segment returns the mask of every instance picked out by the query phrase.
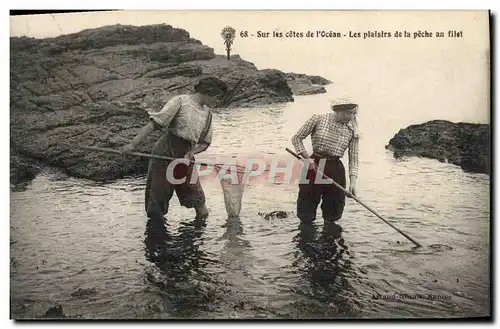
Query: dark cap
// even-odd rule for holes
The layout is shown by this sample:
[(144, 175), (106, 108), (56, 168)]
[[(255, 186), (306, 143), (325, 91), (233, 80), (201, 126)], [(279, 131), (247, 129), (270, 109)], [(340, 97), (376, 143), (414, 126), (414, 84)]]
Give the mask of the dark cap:
[(223, 95), (227, 93), (228, 89), (227, 85), (221, 80), (217, 78), (213, 77), (205, 77), (207, 78), (200, 79), (194, 87), (194, 91), (212, 96)]

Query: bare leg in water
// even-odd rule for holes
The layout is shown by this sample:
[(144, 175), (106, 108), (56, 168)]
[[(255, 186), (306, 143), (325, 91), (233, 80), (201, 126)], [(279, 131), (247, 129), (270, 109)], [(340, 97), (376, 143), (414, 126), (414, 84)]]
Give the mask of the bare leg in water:
[(204, 220), (208, 217), (209, 213), (205, 203), (204, 202), (202, 205), (195, 207), (196, 215), (196, 219), (199, 220)]

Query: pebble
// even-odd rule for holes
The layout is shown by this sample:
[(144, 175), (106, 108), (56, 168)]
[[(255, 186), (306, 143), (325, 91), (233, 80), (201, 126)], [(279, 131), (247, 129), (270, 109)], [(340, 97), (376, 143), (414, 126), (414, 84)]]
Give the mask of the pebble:
[(333, 312), (338, 313), (338, 307), (332, 302), (333, 303), (329, 303), (329, 305), (328, 305)]

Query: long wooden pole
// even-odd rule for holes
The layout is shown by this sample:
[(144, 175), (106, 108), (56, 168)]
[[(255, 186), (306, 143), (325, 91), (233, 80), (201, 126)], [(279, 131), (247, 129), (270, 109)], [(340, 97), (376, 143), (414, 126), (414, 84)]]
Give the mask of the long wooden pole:
[[(137, 152), (130, 152), (126, 154), (128, 154), (138, 156), (155, 159), (164, 160), (170, 160), (168, 161), (176, 160), (176, 158), (157, 155), (153, 154), (149, 154)], [(80, 148), (95, 151), (103, 152), (107, 153), (122, 154), (122, 152), (118, 150), (109, 148), (98, 147), (90, 146), (80, 146)], [(209, 163), (197, 162), (192, 160), (188, 160), (190, 163), (210, 166), (222, 166), (219, 164), (213, 164)]]
[[(417, 242), (412, 238), (403, 232), (385, 219), (379, 214), (361, 201), (354, 195), (340, 185), (332, 179), (318, 169), (317, 170), (317, 171), (328, 179), (330, 179), (335, 186), (336, 186), (346, 193), (347, 195), (355, 200), (371, 212), (376, 216), (382, 220), (413, 243), (418, 247), (422, 247), (422, 245)], [(304, 159), (288, 148), (286, 148), (287, 151), (298, 159), (302, 160)]]
[[(178, 159), (172, 157), (162, 156), (153, 154), (149, 154), (137, 152), (130, 152), (126, 154), (132, 155), (139, 156), (147, 158), (155, 159), (172, 161)], [(120, 151), (115, 149), (99, 147), (89, 146), (80, 146), (80, 148), (89, 150), (102, 152), (107, 153), (112, 153), (121, 155), (123, 153)], [(216, 168), (221, 167), (225, 164), (218, 163), (214, 164), (215, 163), (198, 162), (200, 161), (189, 160), (190, 163), (195, 164), (201, 165), (212, 166)], [(241, 166), (237, 165), (235, 166), (239, 168), (245, 168)]]

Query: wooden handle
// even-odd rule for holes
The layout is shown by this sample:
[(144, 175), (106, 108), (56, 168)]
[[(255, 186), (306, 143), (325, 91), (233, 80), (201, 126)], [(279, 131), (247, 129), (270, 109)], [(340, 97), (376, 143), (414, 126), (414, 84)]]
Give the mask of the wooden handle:
[[(166, 160), (170, 161), (174, 160), (178, 159), (177, 158), (162, 156), (153, 154), (149, 154), (137, 152), (128, 152), (130, 153), (125, 153), (127, 154), (144, 157), (153, 159)], [(114, 149), (100, 147), (88, 146), (81, 146), (82, 149), (84, 149), (103, 152), (106, 153), (112, 153), (120, 155), (122, 155), (122, 152), (118, 150)], [(217, 166), (214, 164), (204, 163), (198, 162), (191, 160), (188, 161), (193, 164), (207, 165)]]
[[(149, 154), (137, 152), (129, 152), (128, 154), (147, 158), (163, 160), (172, 161), (178, 159), (178, 158), (169, 157), (152, 154)], [(122, 155), (121, 151), (115, 149), (99, 147), (89, 146), (80, 146), (80, 148), (89, 150), (115, 154)], [(219, 169), (225, 165), (221, 163), (207, 163), (189, 160), (190, 163), (195, 164), (208, 166), (212, 166)], [(236, 166), (239, 170), (243, 170), (243, 172), (247, 172), (246, 167), (241, 166), (237, 165)], [(237, 170), (238, 173), (242, 172)]]
[[(409, 240), (419, 247), (423, 247), (421, 245), (409, 236), (396, 227), (385, 219), (379, 214), (361, 201), (355, 196), (348, 191), (329, 177), (323, 173), (318, 169), (317, 169), (319, 173), (323, 175), (327, 178), (331, 180), (332, 180), (333, 184), (342, 190), (349, 196), (355, 200), (383, 221), (390, 226)], [(294, 152), (288, 148), (286, 148), (286, 152), (287, 151), (298, 159), (303, 161), (303, 158), (298, 155)]]

